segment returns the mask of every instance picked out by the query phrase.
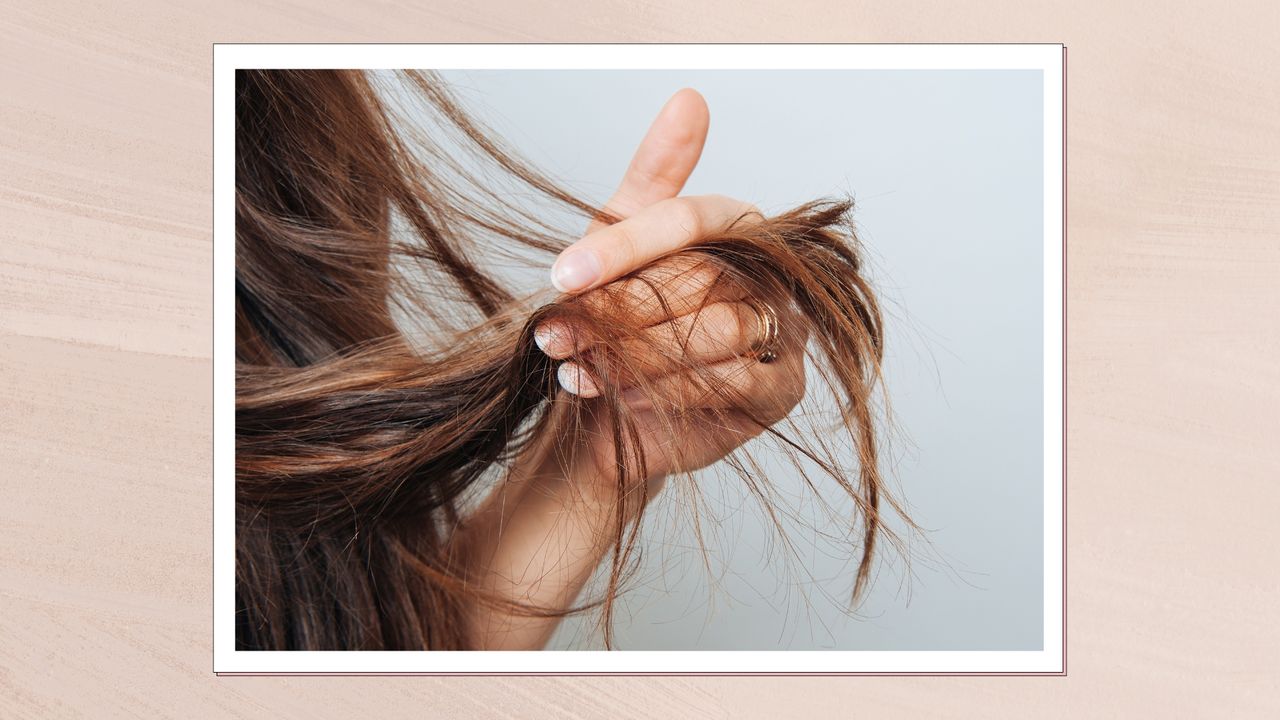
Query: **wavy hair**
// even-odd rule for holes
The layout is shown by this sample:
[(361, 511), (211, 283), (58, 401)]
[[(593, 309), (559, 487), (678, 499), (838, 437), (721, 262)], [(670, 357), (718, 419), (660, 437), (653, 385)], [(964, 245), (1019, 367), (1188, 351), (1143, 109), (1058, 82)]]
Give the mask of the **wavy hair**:
[[(481, 265), (484, 251), (508, 258), (551, 257), (575, 238), (547, 218), (618, 219), (539, 173), (468, 116), (440, 78), (426, 72), (238, 71), (236, 82), (236, 643), (239, 649), (460, 649), (474, 646), (461, 616), (477, 602), (529, 615), (556, 616), (599, 607), (607, 645), (615, 601), (636, 561), (647, 464), (633, 412), (621, 398), (624, 379), (643, 375), (628, 351), (644, 333), (625, 302), (598, 302), (622, 286), (616, 283), (596, 291), (596, 297), (520, 295)], [(759, 424), (785, 452), (814, 465), (857, 504), (850, 546), (859, 554), (853, 598), (863, 593), (884, 527), (885, 504), (897, 509), (880, 475), (876, 407), (883, 343), (882, 315), (867, 279), (847, 200), (811, 202), (773, 217), (745, 219), (678, 253), (755, 298), (786, 309), (808, 336), (807, 353), (840, 406), (831, 419), (849, 442), (832, 442), (829, 432), (789, 432), (760, 419)], [(618, 498), (606, 589), (573, 608), (537, 607), (484, 592), (449, 543), (467, 516), (467, 502), (526, 451), (552, 440), (571, 457), (590, 411), (608, 420), (617, 468)], [(601, 397), (586, 400), (557, 390), (556, 364), (533, 343), (533, 327), (555, 318), (592, 334), (595, 345), (580, 361), (601, 381)], [(689, 372), (699, 387), (750, 416), (749, 404), (696, 364), (678, 355), (668, 358), (674, 370)], [(725, 461), (770, 510), (769, 481), (743, 448)], [(667, 432), (679, 433), (683, 408), (658, 405)]]

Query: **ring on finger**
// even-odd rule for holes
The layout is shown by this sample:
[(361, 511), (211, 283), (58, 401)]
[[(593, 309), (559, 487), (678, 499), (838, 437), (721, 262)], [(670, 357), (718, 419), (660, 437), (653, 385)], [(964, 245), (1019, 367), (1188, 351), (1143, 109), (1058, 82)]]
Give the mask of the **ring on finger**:
[(747, 353), (760, 363), (768, 364), (777, 360), (777, 342), (779, 335), (779, 322), (777, 313), (771, 305), (763, 301), (748, 297), (744, 302), (755, 311), (757, 318), (757, 336)]

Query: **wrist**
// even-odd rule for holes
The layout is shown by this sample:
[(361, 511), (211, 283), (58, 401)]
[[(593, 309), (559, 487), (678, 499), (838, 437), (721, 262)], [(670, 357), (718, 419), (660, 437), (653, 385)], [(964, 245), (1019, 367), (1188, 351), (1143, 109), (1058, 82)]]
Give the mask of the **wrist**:
[(627, 522), (631, 520), (665, 487), (666, 475), (655, 475), (644, 481), (633, 481), (628, 488), (620, 488), (617, 471), (612, 468), (601, 468), (599, 463), (591, 458), (579, 457), (573, 460), (557, 457), (551, 452), (534, 470), (529, 479), (531, 489), (543, 496), (558, 499), (563, 509), (611, 520), (616, 518), (620, 501), (626, 505)]

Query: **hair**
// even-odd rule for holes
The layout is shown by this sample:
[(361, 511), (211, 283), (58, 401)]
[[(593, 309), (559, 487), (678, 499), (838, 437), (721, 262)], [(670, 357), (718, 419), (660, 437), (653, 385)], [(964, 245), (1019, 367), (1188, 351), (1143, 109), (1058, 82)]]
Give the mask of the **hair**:
[[(635, 417), (621, 397), (622, 379), (641, 375), (627, 347), (643, 330), (625, 302), (598, 302), (623, 287), (615, 283), (593, 293), (539, 302), (539, 295), (520, 296), (481, 266), (483, 251), (510, 259), (554, 256), (574, 238), (547, 220), (557, 214), (616, 223), (619, 218), (565, 190), (526, 163), (467, 115), (441, 79), (428, 72), (238, 71), (236, 79), (236, 630), (239, 649), (465, 649), (473, 646), (462, 612), (478, 602), (530, 615), (557, 616), (599, 607), (608, 646), (614, 601), (636, 563), (639, 521), (647, 496), (646, 459)], [(809, 336), (807, 353), (840, 404), (832, 419), (850, 442), (830, 442), (826, 433), (786, 433), (763, 417), (752, 419), (788, 453), (813, 463), (857, 504), (849, 521), (860, 555), (851, 597), (862, 596), (891, 500), (879, 469), (875, 403), (884, 343), (881, 313), (866, 278), (848, 200), (820, 200), (770, 217), (746, 218), (678, 253), (679, 258), (716, 270), (716, 278), (780, 309)], [(569, 461), (583, 437), (587, 412), (601, 413), (612, 435), (619, 497), (607, 585), (600, 597), (571, 608), (536, 607), (483, 592), (448, 543), (466, 519), (466, 502), (524, 453), (554, 437)], [(589, 401), (557, 390), (556, 363), (537, 348), (532, 329), (547, 320), (562, 320), (595, 340), (592, 351), (579, 359), (601, 383), (602, 395)], [(747, 402), (697, 364), (675, 354), (671, 367), (692, 374), (699, 387), (752, 418)], [(769, 482), (744, 448), (725, 461), (770, 510)], [(667, 432), (678, 433), (684, 410), (667, 406), (658, 413)], [(633, 272), (661, 302), (661, 278)], [(517, 200), (531, 195), (547, 207), (538, 211)]]

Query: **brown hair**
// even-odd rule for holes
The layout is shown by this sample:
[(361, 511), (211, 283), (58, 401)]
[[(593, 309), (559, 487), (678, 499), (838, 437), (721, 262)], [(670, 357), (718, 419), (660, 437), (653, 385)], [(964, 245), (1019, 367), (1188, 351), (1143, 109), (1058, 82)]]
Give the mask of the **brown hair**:
[[(608, 641), (613, 601), (632, 567), (646, 491), (645, 460), (632, 413), (621, 399), (622, 380), (641, 374), (621, 347), (642, 335), (626, 303), (599, 302), (616, 284), (589, 296), (562, 296), (537, 308), (480, 268), (479, 253), (557, 253), (572, 237), (511, 197), (530, 192), (577, 217), (618, 220), (530, 168), (466, 115), (439, 79), (426, 72), (238, 71), (236, 146), (236, 548), (237, 646), (241, 649), (455, 649), (471, 647), (461, 615), (468, 604), (485, 603), (532, 615), (559, 615), (598, 605)], [(786, 433), (762, 419), (757, 423), (789, 452), (818, 464), (857, 504), (861, 554), (852, 594), (857, 598), (867, 583), (887, 498), (879, 468), (874, 410), (883, 335), (876, 299), (866, 280), (847, 201), (818, 201), (769, 218), (746, 218), (680, 254), (716, 271), (718, 279), (782, 309), (810, 336), (809, 355), (841, 403), (837, 419), (849, 443), (824, 442), (819, 434)], [(478, 590), (448, 540), (465, 518), (464, 504), (512, 459), (553, 437), (571, 455), (588, 408), (607, 417), (617, 462), (618, 506), (609, 583), (602, 597), (574, 608), (531, 607)], [(556, 364), (535, 346), (532, 328), (551, 318), (567, 321), (596, 342), (582, 361), (602, 384), (602, 397), (589, 401), (557, 391)], [(768, 507), (767, 480), (740, 450), (728, 462)], [(667, 428), (677, 433), (682, 409), (667, 407), (661, 415)], [(733, 393), (708, 376), (701, 389), (724, 397)], [(676, 356), (671, 366), (698, 375), (700, 366)], [(852, 447), (855, 471), (839, 458)]]

